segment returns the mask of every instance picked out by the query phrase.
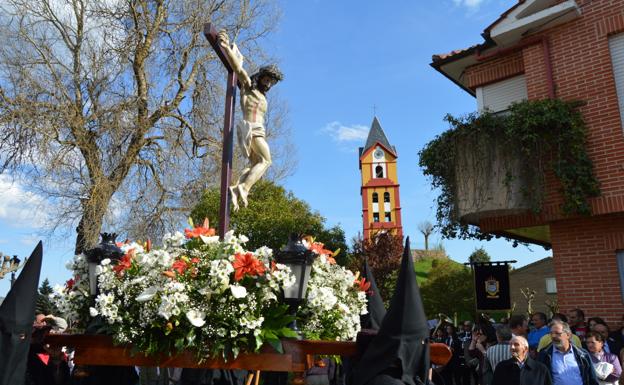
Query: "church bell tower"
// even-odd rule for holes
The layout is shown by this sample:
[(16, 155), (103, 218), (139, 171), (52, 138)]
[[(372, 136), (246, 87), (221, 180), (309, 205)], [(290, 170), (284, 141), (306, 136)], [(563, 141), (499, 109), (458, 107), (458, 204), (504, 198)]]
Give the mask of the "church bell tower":
[(379, 231), (387, 231), (402, 236), (401, 208), (399, 194), (399, 186), (397, 174), (397, 155), (395, 147), (390, 144), (377, 118), (374, 117), (365, 146), (359, 148), (359, 166), (361, 174), (361, 185), (363, 232), (364, 239), (368, 239)]

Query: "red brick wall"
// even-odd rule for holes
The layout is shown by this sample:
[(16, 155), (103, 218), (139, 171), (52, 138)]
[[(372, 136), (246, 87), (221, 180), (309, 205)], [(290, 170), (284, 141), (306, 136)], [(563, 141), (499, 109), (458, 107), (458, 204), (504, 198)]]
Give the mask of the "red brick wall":
[[(469, 86), (474, 87), (500, 80), (524, 72), (526, 78), (529, 99), (547, 98), (549, 94), (545, 58), (545, 51), (539, 37), (545, 37), (549, 49), (556, 97), (568, 100), (575, 99), (585, 100), (587, 104), (582, 110), (589, 129), (588, 148), (595, 167), (596, 174), (601, 183), (602, 196), (591, 201), (596, 214), (610, 213), (624, 211), (621, 199), (624, 195), (624, 140), (608, 44), (608, 35), (624, 31), (624, 0), (608, 1), (579, 1), (583, 15), (572, 22), (544, 31), (541, 35), (529, 35), (526, 40), (536, 42), (527, 46), (522, 46), (523, 42), (519, 42), (519, 49), (466, 68), (466, 74)], [(548, 178), (544, 220), (560, 220), (557, 209), (561, 202), (559, 187), (554, 178)], [(539, 223), (538, 218), (533, 218), (532, 223)]]
[(616, 257), (616, 250), (624, 250), (624, 213), (604, 216), (556, 222), (550, 225), (554, 257), (554, 264), (557, 281), (558, 299), (561, 311), (567, 313), (573, 308), (578, 307), (584, 310), (587, 317), (597, 316), (605, 319), (608, 323), (616, 326), (624, 313), (624, 308), (621, 292)]
[(465, 74), (469, 88), (473, 88), (514, 76), (520, 74), (524, 71), (522, 53), (518, 51), (505, 56), (498, 57), (467, 68)]
[[(542, 216), (527, 215), (484, 219), (480, 225), (486, 231), (549, 223), (550, 227), (559, 299), (562, 311), (566, 312), (575, 307), (583, 308), (588, 316), (601, 316), (609, 322), (617, 322), (624, 312), (616, 262), (616, 250), (624, 248), (624, 132), (621, 122), (608, 42), (609, 35), (624, 32), (624, 0), (597, 1), (577, 0), (583, 15), (572, 21), (527, 37), (524, 43), (519, 41), (517, 50), (506, 50), (502, 55), (465, 69), (469, 86), (474, 87), (506, 78), (520, 72), (525, 74), (529, 99), (547, 98), (551, 90), (548, 83), (546, 52), (549, 52), (555, 96), (567, 100), (579, 99), (587, 102), (582, 110), (588, 129), (588, 150), (601, 186), (602, 195), (591, 200), (593, 216), (584, 218), (566, 218), (560, 215), (558, 208), (561, 202), (558, 183), (551, 176), (547, 176), (546, 198)], [(545, 38), (548, 46), (546, 51), (539, 37)]]

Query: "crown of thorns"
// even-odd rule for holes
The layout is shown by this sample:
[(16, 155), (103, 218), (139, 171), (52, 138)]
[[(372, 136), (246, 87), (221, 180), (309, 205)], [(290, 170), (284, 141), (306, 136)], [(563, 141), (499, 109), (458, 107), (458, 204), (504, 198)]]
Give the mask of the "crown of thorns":
[(252, 76), (255, 78), (259, 78), (262, 76), (268, 76), (276, 80), (277, 81), (282, 81), (284, 77), (282, 73), (276, 65), (269, 65), (261, 67), (260, 67), (257, 72)]

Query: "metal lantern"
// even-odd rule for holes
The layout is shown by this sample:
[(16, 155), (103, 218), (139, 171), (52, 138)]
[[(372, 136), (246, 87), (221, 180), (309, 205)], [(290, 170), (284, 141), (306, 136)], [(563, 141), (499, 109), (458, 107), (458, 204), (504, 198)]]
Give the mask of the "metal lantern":
[(97, 295), (97, 278), (96, 269), (101, 261), (108, 258), (113, 262), (119, 261), (124, 254), (122, 250), (117, 246), (115, 242), (117, 234), (115, 233), (100, 233), (101, 241), (98, 245), (93, 248), (86, 251), (85, 252), (87, 259), (89, 270), (89, 274), (90, 294), (94, 296)]
[(10, 281), (11, 287), (13, 286), (16, 280), (16, 271), (19, 267), (21, 260), (16, 256), (18, 255), (14, 255), (11, 259), (10, 262), (10, 266), (12, 270), (11, 273), (11, 277)]
[[(290, 238), (286, 246), (282, 248), (276, 257), (276, 262), (288, 266), (295, 277), (295, 283), (288, 288), (284, 288), (284, 296), (285, 302), (291, 307), (291, 314), (295, 316), (299, 306), (304, 300), (306, 296), (307, 286), (311, 271), (311, 267), (314, 260), (314, 253), (306, 248), (296, 234), (291, 234)], [(294, 330), (299, 333), (295, 320), (290, 326)]]

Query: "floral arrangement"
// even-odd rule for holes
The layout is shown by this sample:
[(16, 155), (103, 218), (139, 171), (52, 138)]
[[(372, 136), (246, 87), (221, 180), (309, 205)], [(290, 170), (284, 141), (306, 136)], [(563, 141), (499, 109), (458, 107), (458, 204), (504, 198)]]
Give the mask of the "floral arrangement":
[[(204, 224), (186, 229), (184, 234), (178, 232), (164, 236), (162, 249), (151, 248), (151, 244), (127, 243), (119, 244), (125, 255), (116, 264), (105, 258), (97, 267), (99, 293), (94, 301), (89, 295), (88, 266), (84, 255), (75, 256), (68, 266), (75, 274), (63, 287), (56, 287), (52, 297), (61, 312), (72, 324), (86, 326), (92, 317), (101, 321), (101, 332), (111, 334), (117, 344), (131, 343), (136, 350), (148, 354), (179, 351), (189, 349), (196, 351), (199, 357), (235, 357), (242, 351), (251, 352), (256, 351), (267, 342), (281, 352), (280, 338), (298, 336), (288, 326), (293, 319), (288, 313), (287, 305), (279, 300), (283, 289), (293, 285), (295, 279), (287, 266), (275, 262), (271, 248), (263, 247), (252, 252), (244, 249), (247, 238), (228, 232), (221, 241), (205, 220)], [(308, 300), (299, 313), (304, 336), (309, 339), (353, 340), (359, 330), (359, 316), (366, 312), (366, 296), (356, 275), (334, 263), (332, 252), (323, 249), (322, 243), (303, 242), (320, 257), (315, 260), (307, 292)]]
[(84, 327), (89, 323), (90, 317), (89, 310), (91, 303), (88, 273), (88, 266), (86, 258), (84, 254), (78, 254), (73, 257), (73, 259), (66, 264), (66, 269), (73, 271), (73, 277), (66, 282), (64, 286), (55, 285), (51, 294), (50, 298), (56, 306), (61, 314), (68, 322), (70, 330), (76, 330)]
[(313, 264), (307, 290), (307, 300), (299, 311), (302, 320), (300, 325), (306, 339), (339, 340), (354, 340), (360, 330), (360, 315), (367, 314), (367, 291), (370, 286), (363, 278), (359, 280), (359, 273), (354, 275), (350, 270), (336, 264), (334, 257), (339, 251), (333, 252), (324, 248), (322, 243), (315, 242), (309, 237), (303, 240), (304, 245), (318, 255)]

